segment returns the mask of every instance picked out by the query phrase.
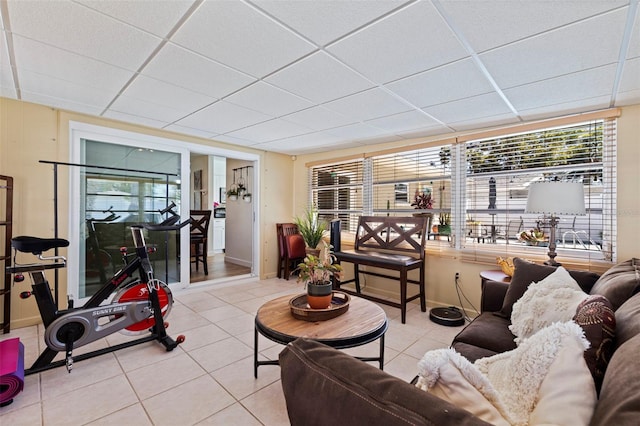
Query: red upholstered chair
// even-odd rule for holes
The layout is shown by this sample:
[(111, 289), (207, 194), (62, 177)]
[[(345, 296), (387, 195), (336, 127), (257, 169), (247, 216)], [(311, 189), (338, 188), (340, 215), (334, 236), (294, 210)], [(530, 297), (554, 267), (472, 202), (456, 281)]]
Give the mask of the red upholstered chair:
[(305, 247), (305, 243), (302, 235), (298, 233), (298, 234), (287, 235), (284, 237), (285, 247), (284, 277), (284, 278), (288, 280), (292, 271), (297, 267), (297, 264), (303, 261), (306, 255)]
[(285, 236), (299, 233), (297, 225), (293, 223), (276, 223), (277, 232), (278, 252), (278, 264), (277, 277), (280, 278), (284, 277), (284, 273), (286, 260), (285, 241)]

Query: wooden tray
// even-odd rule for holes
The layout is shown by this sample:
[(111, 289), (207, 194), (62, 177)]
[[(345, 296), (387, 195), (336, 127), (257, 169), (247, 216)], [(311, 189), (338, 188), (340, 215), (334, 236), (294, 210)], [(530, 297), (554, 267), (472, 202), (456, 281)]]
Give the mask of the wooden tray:
[(342, 292), (334, 291), (332, 297), (331, 306), (325, 309), (310, 309), (307, 303), (307, 294), (301, 294), (296, 296), (289, 301), (291, 312), (294, 318), (311, 322), (328, 320), (336, 317), (344, 313), (349, 309), (350, 297), (348, 294)]

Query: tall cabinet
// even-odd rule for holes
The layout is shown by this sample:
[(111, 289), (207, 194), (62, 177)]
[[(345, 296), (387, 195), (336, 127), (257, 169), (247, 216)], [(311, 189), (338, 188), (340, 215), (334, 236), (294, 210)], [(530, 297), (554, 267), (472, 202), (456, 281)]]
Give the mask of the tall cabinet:
[(11, 302), (11, 287), (12, 279), (11, 274), (6, 273), (6, 267), (10, 265), (11, 257), (12, 222), (13, 214), (13, 177), (0, 175), (0, 235), (2, 235), (0, 250), (0, 266), (3, 270), (0, 274), (3, 278), (0, 284), (0, 298), (2, 301), (2, 320), (0, 326), (5, 334), (10, 332)]

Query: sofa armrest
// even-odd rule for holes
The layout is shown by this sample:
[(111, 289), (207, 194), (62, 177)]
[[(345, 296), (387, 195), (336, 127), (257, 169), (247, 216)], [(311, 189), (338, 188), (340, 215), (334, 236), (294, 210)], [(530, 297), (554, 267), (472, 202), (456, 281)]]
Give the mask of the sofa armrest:
[(329, 424), (370, 425), (374, 424), (395, 425), (489, 425), (468, 412), (415, 387), (374, 367), (349, 355), (312, 340), (301, 338), (288, 345), (280, 354), (281, 380), (291, 425), (325, 425)]
[(481, 312), (496, 312), (501, 310), (505, 296), (509, 287), (509, 283), (507, 283), (496, 281), (487, 280), (483, 282), (481, 301)]

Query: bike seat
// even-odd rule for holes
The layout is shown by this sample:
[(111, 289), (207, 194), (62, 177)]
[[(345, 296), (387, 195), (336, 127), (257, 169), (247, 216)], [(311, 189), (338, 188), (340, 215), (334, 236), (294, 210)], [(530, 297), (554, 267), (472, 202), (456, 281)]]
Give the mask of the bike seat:
[(45, 251), (55, 248), (66, 247), (70, 245), (68, 240), (57, 238), (48, 239), (26, 236), (19, 236), (12, 239), (12, 246), (17, 250), (21, 252), (30, 253), (37, 255)]

